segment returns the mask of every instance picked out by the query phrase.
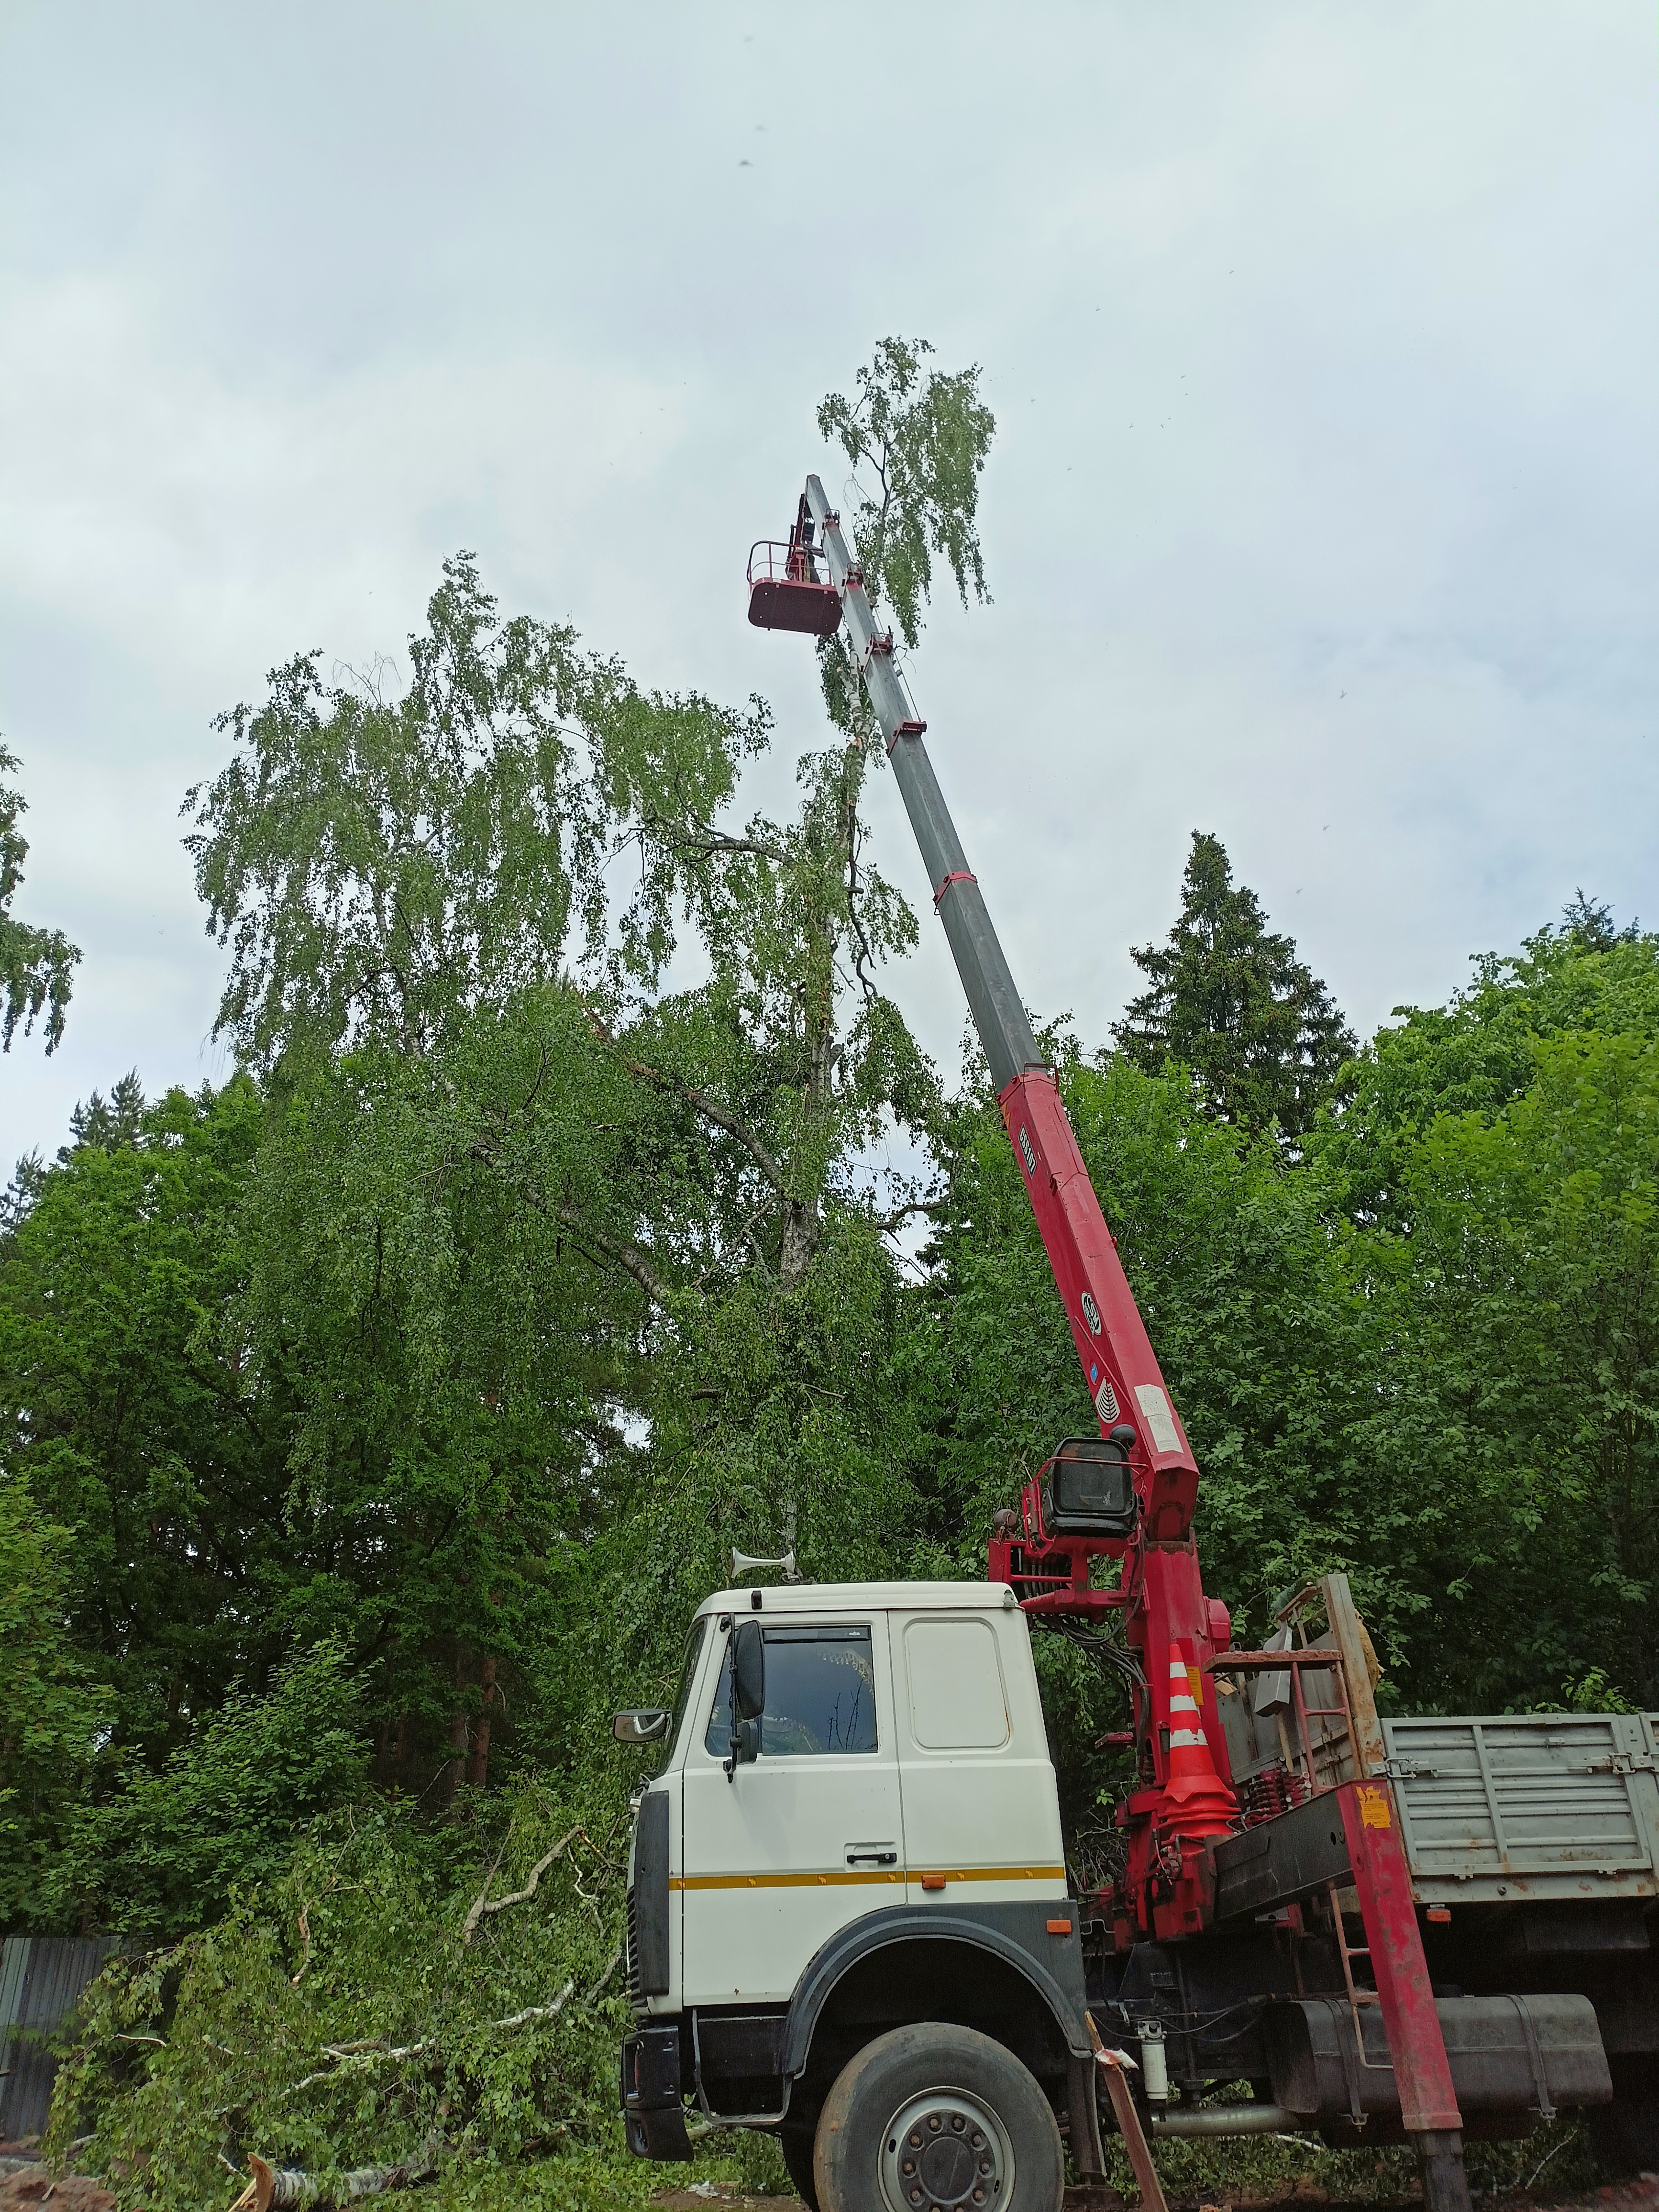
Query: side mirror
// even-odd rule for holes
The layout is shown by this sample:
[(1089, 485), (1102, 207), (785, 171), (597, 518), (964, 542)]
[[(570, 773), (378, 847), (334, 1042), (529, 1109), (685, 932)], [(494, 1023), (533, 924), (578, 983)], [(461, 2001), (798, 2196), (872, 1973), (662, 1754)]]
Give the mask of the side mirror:
[(618, 1742), (637, 1744), (658, 1741), (666, 1735), (670, 1716), (665, 1711), (659, 1709), (634, 1709), (618, 1712), (613, 1719), (613, 1735)]
[(729, 1784), (733, 1779), (736, 1765), (753, 1762), (759, 1755), (765, 1698), (763, 1645), (760, 1624), (751, 1620), (738, 1624), (732, 1635), (732, 1646), (733, 1721), (729, 1757), (723, 1764)]
[(734, 1632), (732, 1645), (734, 1705), (737, 1718), (745, 1722), (759, 1720), (765, 1706), (764, 1654), (761, 1625), (750, 1619), (740, 1623)]
[(759, 1754), (761, 1728), (759, 1720), (740, 1720), (736, 1723), (732, 1742), (732, 1755), (727, 1771), (738, 1764), (753, 1763)]

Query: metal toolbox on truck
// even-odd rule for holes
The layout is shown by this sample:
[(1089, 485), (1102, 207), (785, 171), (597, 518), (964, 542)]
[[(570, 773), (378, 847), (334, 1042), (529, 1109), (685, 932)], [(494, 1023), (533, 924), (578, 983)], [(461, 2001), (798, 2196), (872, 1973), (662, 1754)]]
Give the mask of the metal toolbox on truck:
[(1659, 1891), (1659, 1716), (1575, 1713), (1382, 1719), (1381, 1725), (1415, 1895), (1423, 1905), (1655, 1897)]

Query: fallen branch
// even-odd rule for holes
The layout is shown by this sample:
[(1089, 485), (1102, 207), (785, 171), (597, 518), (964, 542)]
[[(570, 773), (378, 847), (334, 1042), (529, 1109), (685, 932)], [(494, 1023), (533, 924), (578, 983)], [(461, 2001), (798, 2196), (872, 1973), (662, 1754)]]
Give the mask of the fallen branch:
[[(364, 2060), (404, 2062), (420, 2056), (436, 2046), (441, 2039), (429, 2036), (404, 2046), (392, 2046), (382, 2039), (367, 2039), (350, 2043), (321, 2046), (322, 2055), (338, 2063), (334, 2069), (314, 2072), (301, 2079), (286, 2094), (294, 2094), (317, 2083), (339, 2081), (343, 2065)], [(490, 2029), (513, 2029), (536, 2021), (554, 2018), (562, 2011), (575, 1986), (572, 1977), (551, 2003), (527, 2008), (488, 2023)]]
[[(230, 2212), (272, 2212), (272, 2208), (301, 2206), (321, 2197), (324, 2185), (320, 2179), (300, 2169), (276, 2169), (256, 2154), (249, 2154), (248, 2164), (252, 2178), (230, 2209)], [(349, 2201), (405, 2185), (434, 2174), (441, 2139), (432, 2139), (409, 2160), (394, 2164), (360, 2168), (343, 2174), (336, 2195)]]
[(556, 1999), (549, 2005), (526, 2008), (517, 2013), (490, 2023), (493, 2028), (512, 2028), (536, 2020), (551, 2018), (561, 2013), (574, 1990), (574, 1984), (573, 1978), (568, 1980)]
[(312, 1939), (308, 1917), (308, 1904), (302, 1904), (298, 1917), (297, 1926), (302, 1939), (302, 1951), (299, 1967), (290, 1978), (290, 1987), (297, 1988), (306, 1972), (309, 1963), (312, 1944)]
[(595, 2000), (624, 1959), (625, 1945), (619, 1943), (599, 1978), (586, 1994), (583, 2000), (584, 2003), (590, 2003)]
[(468, 1947), (481, 1919), (486, 1915), (495, 1913), (532, 1898), (542, 1875), (578, 1835), (588, 1842), (584, 1828), (575, 1826), (533, 1866), (526, 1885), (522, 1890), (487, 1903), (489, 1881), (494, 1877), (493, 1866), (483, 1889), (470, 1910), (462, 1929), (461, 1947)]

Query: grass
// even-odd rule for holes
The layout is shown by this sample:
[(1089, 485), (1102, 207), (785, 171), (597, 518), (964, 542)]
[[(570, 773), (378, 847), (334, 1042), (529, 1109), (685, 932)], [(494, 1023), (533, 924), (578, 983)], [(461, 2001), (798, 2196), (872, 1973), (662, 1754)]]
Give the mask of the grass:
[(768, 2136), (721, 2132), (687, 2165), (668, 2165), (637, 2160), (622, 2152), (577, 2150), (553, 2158), (518, 2162), (471, 2161), (457, 2165), (411, 2203), (421, 2212), (647, 2212), (659, 2194), (714, 2180), (757, 2197), (793, 2193), (776, 2144)]
[[(775, 2143), (766, 2136), (728, 2132), (709, 2137), (690, 2165), (664, 2165), (634, 2160), (623, 2152), (575, 2150), (556, 2157), (516, 2163), (478, 2160), (459, 2165), (419, 2197), (420, 2212), (647, 2212), (657, 2197), (714, 2181), (750, 2197), (784, 2196), (791, 2191)], [(1159, 2144), (1155, 2156), (1171, 2207), (1250, 2205), (1293, 2201), (1376, 2205), (1407, 2203), (1418, 2192), (1415, 2156), (1405, 2148), (1330, 2150), (1311, 2137), (1288, 2141), (1275, 2136)], [(1510, 2195), (1536, 2176), (1540, 2197), (1576, 2197), (1592, 2190), (1601, 2179), (1581, 2122), (1565, 2118), (1516, 2143), (1472, 2143), (1465, 2149), (1473, 2194), (1478, 2198)], [(1107, 2147), (1108, 2179), (1133, 2207), (1137, 2193), (1123, 2154), (1112, 2138)]]

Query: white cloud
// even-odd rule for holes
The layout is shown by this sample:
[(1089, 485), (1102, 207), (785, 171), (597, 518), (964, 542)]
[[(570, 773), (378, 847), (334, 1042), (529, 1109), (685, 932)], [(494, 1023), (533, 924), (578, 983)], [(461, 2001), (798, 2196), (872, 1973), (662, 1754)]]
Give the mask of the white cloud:
[[(0, 52), (0, 727), (26, 759), (33, 845), (23, 907), (82, 940), (88, 959), (58, 1060), (21, 1042), (0, 1067), (0, 1146), (55, 1142), (71, 1098), (137, 1060), (149, 1084), (200, 1078), (218, 976), (178, 845), (179, 795), (222, 757), (209, 719), (303, 646), (356, 663), (402, 647), (446, 552), (471, 544), (507, 605), (570, 619), (651, 682), (774, 696), (785, 748), (816, 734), (811, 658), (744, 623), (740, 567), (750, 540), (781, 526), (817, 449), (811, 409), (890, 329), (932, 334), (946, 360), (980, 359), (1001, 425), (983, 508), (994, 608), (937, 611), (912, 674), (946, 786), (1029, 997), (1101, 1034), (1134, 980), (1126, 949), (1168, 927), (1188, 831), (1210, 826), (1361, 1024), (1455, 986), (1471, 949), (1513, 943), (1583, 883), (1620, 910), (1654, 910), (1655, 301), (1649, 264), (1659, 197), (1648, 22), (1625, 5), (1329, 8), (1098, 5), (1027, 9), (914, 5), (882, 19), (880, 43), (824, 40), (819, 18), (740, 8), (296, 7), (255, 20), (185, 1), (138, 18), (72, 4), (9, 11)], [(931, 1047), (951, 1056), (961, 1000), (932, 924), (900, 993)], [(875, 796), (880, 856), (921, 892), (895, 793)], [(781, 803), (791, 781), (781, 757), (757, 782)]]

